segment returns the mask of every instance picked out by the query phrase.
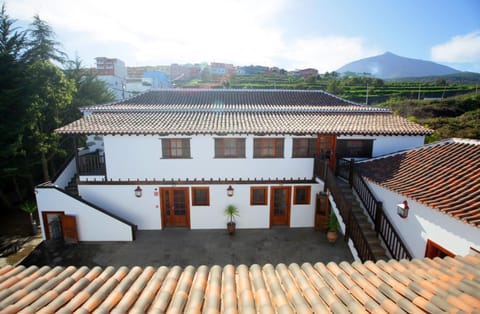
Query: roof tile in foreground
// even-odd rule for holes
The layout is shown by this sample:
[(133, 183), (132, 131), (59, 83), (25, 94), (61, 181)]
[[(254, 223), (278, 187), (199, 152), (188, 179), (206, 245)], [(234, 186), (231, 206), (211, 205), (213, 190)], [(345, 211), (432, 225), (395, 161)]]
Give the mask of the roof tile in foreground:
[(473, 140), (451, 139), (428, 145), (424, 147), (370, 160), (359, 164), (361, 174), (369, 180), (397, 193), (401, 194), (425, 205), (431, 207), (474, 226), (480, 227), (480, 140)]
[(40, 267), (7, 266), (0, 269), (0, 313), (7, 313), (128, 313), (291, 313), (374, 313), (473, 312), (480, 311), (480, 254), (449, 258), (421, 259), (394, 261), (341, 263), (291, 264), (239, 266), (187, 267), (132, 268)]

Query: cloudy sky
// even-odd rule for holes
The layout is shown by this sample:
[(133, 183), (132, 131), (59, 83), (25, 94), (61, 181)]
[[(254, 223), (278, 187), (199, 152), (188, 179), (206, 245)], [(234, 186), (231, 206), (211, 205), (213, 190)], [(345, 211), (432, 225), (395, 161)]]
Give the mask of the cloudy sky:
[(174, 63), (225, 62), (237, 65), (256, 65), (277, 66), (289, 70), (312, 67), (322, 72), (335, 70), (349, 62), (389, 51), (402, 56), (433, 61), (465, 71), (480, 72), (480, 0), (349, 0), (137, 0), (133, 1), (107, 0), (0, 0), (6, 4), (7, 13), (22, 26), (28, 25), (36, 13), (51, 25), (63, 49), (72, 58), (77, 54), (87, 66), (93, 66), (95, 57), (102, 56), (122, 59), (128, 66), (159, 65)]

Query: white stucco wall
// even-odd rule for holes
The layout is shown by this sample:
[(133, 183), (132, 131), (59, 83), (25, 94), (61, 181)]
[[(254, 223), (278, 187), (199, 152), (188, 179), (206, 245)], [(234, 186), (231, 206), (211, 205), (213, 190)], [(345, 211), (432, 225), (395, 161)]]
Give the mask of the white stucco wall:
[(373, 139), (373, 148), (372, 157), (375, 157), (396, 152), (424, 145), (424, 136), (371, 136), (353, 135), (351, 136), (339, 136), (338, 139)]
[(80, 196), (94, 204), (137, 225), (139, 229), (150, 230), (161, 229), (161, 218), (159, 204), (159, 197), (154, 195), (154, 189), (159, 187), (151, 185), (142, 185), (142, 198), (137, 198), (134, 193), (137, 184), (132, 183), (132, 185), (86, 185), (80, 184), (78, 187)]
[(37, 188), (35, 191), (39, 213), (40, 221), (42, 228), (43, 239), (46, 239), (43, 221), (42, 212), (47, 211), (58, 211), (63, 212), (67, 215), (75, 216), (79, 241), (133, 241), (132, 228), (128, 225), (108, 215), (53, 188)]
[[(460, 255), (465, 255), (470, 253), (470, 246), (480, 250), (480, 228), (463, 222), (422, 204), (390, 191), (378, 185), (369, 182), (369, 185), (378, 199), (383, 202), (384, 209), (390, 220), (394, 225), (412, 254), (417, 258), (423, 258), (425, 254), (427, 240), (429, 239), (455, 254)], [(396, 206), (405, 200), (407, 200), (410, 210), (407, 218), (404, 219), (398, 216)]]
[(311, 179), (313, 174), (313, 158), (291, 158), (292, 150), (292, 137), (286, 137), (284, 145), (284, 158), (253, 158), (253, 136), (247, 136), (245, 145), (246, 158), (230, 159), (214, 158), (214, 136), (190, 136), (191, 154), (191, 159), (162, 159), (162, 148), (161, 139), (166, 137), (149, 135), (115, 136), (104, 136), (104, 140), (107, 174), (109, 180), (119, 180), (171, 179), (177, 180), (194, 179), (220, 179), (231, 178), (244, 180), (257, 178), (272, 179), (281, 178), (292, 179), (304, 178)]
[[(241, 184), (231, 185), (234, 189), (234, 196), (228, 197), (226, 191), (229, 184), (213, 184), (200, 186), (209, 186), (210, 206), (192, 206), (191, 185), (175, 185), (175, 187), (188, 187), (190, 198), (190, 223), (191, 229), (222, 229), (226, 227), (227, 219), (224, 214), (225, 207), (230, 204), (237, 206), (240, 212), (240, 217), (236, 218), (237, 228), (270, 228), (270, 185), (254, 184), (254, 186), (268, 186), (268, 205), (250, 206), (250, 184)], [(138, 226), (142, 230), (157, 230), (162, 228), (161, 215), (161, 202), (160, 195), (154, 193), (162, 188), (174, 187), (167, 185), (163, 186), (151, 185), (140, 185), (143, 191), (141, 199), (134, 196), (136, 184), (128, 185), (85, 185), (79, 184), (79, 192), (82, 197), (92, 203), (105, 209), (114, 214), (124, 218)], [(299, 185), (311, 185), (311, 200), (309, 205), (293, 205), (294, 184), (283, 184), (291, 187), (291, 198), (290, 227), (314, 227), (315, 194), (324, 189), (322, 184), (297, 184)], [(272, 186), (280, 186), (276, 184)]]

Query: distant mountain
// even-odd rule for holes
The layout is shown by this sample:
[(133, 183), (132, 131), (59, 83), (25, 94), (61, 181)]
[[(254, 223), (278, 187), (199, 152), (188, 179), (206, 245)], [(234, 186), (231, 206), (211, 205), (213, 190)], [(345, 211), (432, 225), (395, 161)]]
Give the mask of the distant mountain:
[(350, 72), (359, 73), (367, 73), (377, 78), (388, 79), (410, 77), (415, 77), (438, 76), (460, 73), (461, 71), (429, 61), (402, 57), (389, 52), (384, 53), (384, 54), (355, 61), (347, 64), (337, 70), (340, 73)]

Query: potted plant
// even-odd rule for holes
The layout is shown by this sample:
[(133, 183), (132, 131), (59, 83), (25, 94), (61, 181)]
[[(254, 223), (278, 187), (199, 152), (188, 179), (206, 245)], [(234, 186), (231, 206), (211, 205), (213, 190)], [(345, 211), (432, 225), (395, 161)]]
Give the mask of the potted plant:
[(235, 217), (239, 217), (239, 212), (237, 207), (231, 204), (226, 207), (224, 212), (228, 219), (227, 228), (228, 233), (231, 235), (235, 233), (236, 225), (234, 219), (235, 221)]
[(37, 207), (35, 203), (32, 201), (27, 201), (20, 206), (20, 209), (29, 214), (30, 221), (32, 228), (32, 234), (35, 235), (36, 235), (37, 231), (37, 225), (35, 220), (33, 216), (34, 212), (37, 211)]
[(337, 238), (337, 233), (340, 229), (340, 225), (336, 216), (332, 209), (331, 211), (327, 222), (327, 238), (330, 243), (335, 243)]

